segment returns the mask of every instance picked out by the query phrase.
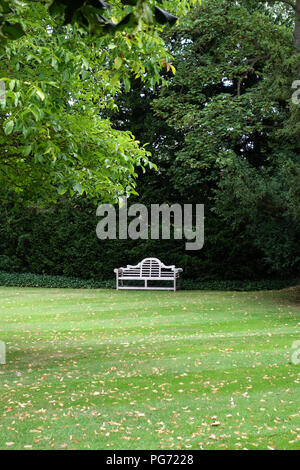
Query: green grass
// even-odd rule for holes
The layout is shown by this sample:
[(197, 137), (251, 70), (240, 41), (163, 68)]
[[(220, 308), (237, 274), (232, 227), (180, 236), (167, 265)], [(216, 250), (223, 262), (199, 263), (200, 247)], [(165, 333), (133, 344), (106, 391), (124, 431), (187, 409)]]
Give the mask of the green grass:
[(300, 365), (293, 365), (290, 360), (292, 342), (300, 339), (300, 313), (297, 289), (263, 292), (156, 292), (93, 290), (0, 288), (0, 339), (7, 343), (7, 364), (0, 366), (0, 449), (7, 449), (229, 449), (300, 449)]

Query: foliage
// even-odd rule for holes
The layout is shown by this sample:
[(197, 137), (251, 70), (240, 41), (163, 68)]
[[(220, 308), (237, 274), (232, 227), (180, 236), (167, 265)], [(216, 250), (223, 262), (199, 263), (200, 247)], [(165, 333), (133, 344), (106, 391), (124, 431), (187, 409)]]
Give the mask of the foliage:
[[(153, 105), (157, 115), (183, 137), (184, 143), (180, 142), (175, 152), (175, 159), (170, 152), (168, 176), (171, 183), (181, 194), (205, 199), (206, 207), (227, 222), (248, 241), (248, 246), (259, 248), (262, 262), (276, 270), (299, 269), (299, 251), (297, 241), (299, 234), (299, 157), (299, 106), (291, 104), (291, 85), (297, 75), (300, 56), (294, 52), (292, 32), (289, 25), (274, 24), (273, 16), (259, 10), (249, 11), (247, 7), (224, 0), (215, 0), (206, 3), (186, 19), (184, 24), (174, 29), (169, 38), (177, 72), (170, 80), (169, 87), (163, 89)], [(243, 21), (244, 29), (239, 27)]]
[[(14, 202), (1, 206), (2, 229), (0, 267), (3, 271), (30, 272), (101, 280), (110, 279), (115, 267), (137, 262), (148, 256), (156, 256), (164, 261), (183, 267), (186, 279), (216, 280), (282, 278), (293, 278), (298, 271), (297, 238), (297, 144), (292, 131), (288, 132), (287, 123), (290, 118), (289, 99), (294, 65), (285, 66), (293, 47), (290, 26), (273, 26), (273, 19), (260, 11), (248, 12), (244, 6), (233, 5), (227, 1), (215, 0), (190, 14), (166, 39), (170, 52), (175, 55), (176, 76), (165, 63), (161, 79), (170, 83), (168, 88), (155, 87), (152, 92), (141, 79), (131, 77), (132, 89), (126, 92), (122, 83), (115, 99), (118, 111), (100, 109), (101, 120), (110, 118), (114, 132), (131, 131), (142, 144), (151, 143), (148, 147), (159, 172), (140, 171), (136, 189), (140, 195), (136, 200), (147, 205), (154, 203), (205, 203), (205, 246), (200, 252), (186, 253), (181, 241), (99, 241), (94, 234), (97, 221), (94, 207), (83, 198), (60, 199), (56, 207), (47, 206), (42, 210), (34, 206), (14, 209)], [(261, 199), (264, 192), (277, 201), (261, 210)], [(245, 62), (244, 57), (260, 57), (267, 56), (255, 63), (246, 78), (246, 73), (251, 64)], [(238, 25), (242, 17), (246, 23), (249, 32), (246, 37)], [(244, 184), (248, 179), (251, 183), (248, 191)], [(157, 100), (152, 111), (153, 98)], [(225, 7), (227, 15), (222, 14)]]
[[(103, 280), (74, 278), (63, 276), (56, 276), (27, 273), (15, 273), (0, 271), (0, 286), (13, 287), (65, 288), (80, 289), (97, 289), (101, 288), (114, 289), (116, 284), (114, 279)], [(275, 280), (264, 280), (256, 281), (250, 280), (204, 281), (200, 279), (183, 279), (181, 282), (181, 290), (224, 291), (245, 291), (276, 290), (294, 286), (299, 284), (299, 279), (295, 279)]]
[[(113, 269), (119, 266), (138, 263), (144, 258), (150, 256), (157, 257), (167, 264), (175, 264), (184, 269), (184, 278), (189, 279), (214, 280), (239, 279), (289, 278), (295, 276), (292, 269), (275, 269), (262, 260), (262, 253), (253, 247), (247, 238), (237, 231), (231, 228), (229, 223), (223, 221), (214, 214), (208, 213), (205, 223), (205, 244), (203, 249), (197, 252), (185, 252), (184, 241), (176, 240), (98, 240), (95, 232), (98, 221), (94, 205), (83, 198), (66, 199), (62, 197), (55, 206), (50, 206), (43, 208), (8, 205), (0, 205), (0, 218), (2, 222), (0, 242), (0, 270), (14, 272), (30, 272), (40, 274), (60, 275), (85, 279), (107, 280), (114, 276)], [(155, 195), (159, 197), (159, 192)]]
[(3, 286), (26, 287), (55, 288), (78, 288), (80, 289), (85, 288), (87, 289), (105, 287), (109, 286), (112, 288), (114, 283), (105, 283), (105, 281), (85, 280), (81, 279), (62, 276), (41, 275), (37, 274), (27, 273), (9, 273), (0, 271), (0, 285)]
[[(286, 58), (293, 56), (292, 37), (291, 32), (287, 29), (273, 25), (272, 20), (258, 12), (251, 14), (244, 8), (226, 0), (215, 0), (205, 4), (191, 16), (182, 27), (178, 27), (171, 35), (172, 45), (172, 52), (177, 61), (177, 73), (170, 81), (169, 87), (163, 89), (159, 98), (154, 104), (156, 113), (185, 136), (184, 148), (176, 153), (172, 170), (174, 184), (183, 188), (199, 181), (207, 169), (214, 169), (216, 178), (221, 178), (223, 165), (237, 156), (245, 158), (255, 166), (261, 166), (275, 155), (295, 147), (294, 139), (283, 140), (280, 131), (283, 122), (288, 119), (289, 111), (284, 100), (291, 95), (291, 86), (296, 68), (296, 62), (287, 69)], [(283, 77), (283, 67), (285, 67), (285, 80), (279, 88), (279, 82)], [(274, 75), (274, 70), (278, 71), (278, 83)], [(244, 29), (239, 28), (243, 21)]]
[(300, 185), (300, 159), (293, 161), (285, 158), (268, 168), (264, 167), (255, 169), (245, 163), (237, 160), (231, 165), (227, 167), (227, 173), (219, 186), (214, 210), (225, 220), (230, 222), (235, 229), (243, 229), (245, 234), (264, 255), (263, 259), (267, 264), (272, 265), (275, 270), (285, 270), (292, 267), (295, 272), (299, 272), (300, 264), (299, 238), (300, 234), (300, 214), (299, 205), (300, 195), (299, 191)]
[(197, 280), (183, 280), (182, 285), (182, 290), (196, 290), (219, 291), (257, 291), (278, 290), (290, 287), (299, 285), (299, 277), (294, 279), (276, 280), (261, 280), (257, 281), (249, 280), (233, 280), (221, 281), (223, 280), (215, 281), (202, 281), (201, 279)]
[[(178, 18), (155, 4), (158, 3), (163, 3), (181, 13), (186, 11), (190, 6), (191, 3), (196, 3), (197, 0), (188, 1), (184, 0), (177, 2), (165, 0), (164, 2), (151, 0), (115, 0), (112, 4), (99, 0), (36, 0), (37, 2), (42, 4), (49, 8), (49, 13), (60, 25), (74, 25), (82, 30), (87, 32), (92, 35), (103, 36), (107, 34), (113, 35), (120, 31), (129, 31), (134, 34), (137, 32), (155, 25), (159, 25), (174, 24)], [(17, 0), (2, 0), (0, 7), (0, 44), (6, 44), (8, 40), (17, 40), (25, 34), (22, 22), (22, 15), (24, 6), (29, 3), (30, 7), (35, 0), (26, 0), (22, 3)], [(124, 15), (117, 22), (114, 18)], [(104, 14), (110, 16), (110, 19), (106, 18)]]
[(17, 4), (16, 8), (22, 18), (22, 26), (27, 35), (16, 41), (9, 41), (0, 53), (1, 82), (6, 85), (5, 99), (1, 100), (0, 121), (0, 143), (2, 150), (0, 166), (0, 183), (3, 190), (14, 190), (19, 198), (36, 201), (55, 200), (57, 195), (65, 192), (85, 194), (92, 198), (117, 199), (120, 194), (134, 192), (136, 172), (136, 167), (147, 165), (149, 154), (129, 132), (117, 132), (112, 129), (109, 120), (99, 117), (101, 110), (114, 107), (114, 95), (123, 87), (128, 91), (130, 87), (130, 76), (136, 76), (152, 88), (160, 79), (160, 68), (171, 59), (159, 34), (160, 27), (138, 31), (133, 35), (120, 31), (112, 36), (92, 37), (75, 24), (63, 26), (57, 25), (40, 2), (31, 2), (29, 6)]
[[(205, 249), (195, 253), (185, 253), (183, 243), (170, 241), (99, 241), (95, 235), (96, 224), (95, 209), (83, 198), (60, 198), (56, 207), (21, 206), (14, 210), (16, 199), (6, 194), (6, 199), (14, 200), (0, 208), (2, 222), (0, 270), (28, 272), (105, 280), (111, 278), (114, 267), (137, 262), (147, 256), (155, 256), (183, 268), (187, 279), (213, 280), (283, 278), (291, 278), (297, 274), (299, 263), (297, 244), (298, 232), (298, 162), (297, 119), (298, 107), (290, 105), (291, 87), (297, 68), (297, 57), (294, 53), (291, 22), (284, 22), (282, 14), (275, 22), (274, 15), (245, 1), (233, 4), (226, 0), (211, 0), (185, 18), (176, 28), (164, 35), (169, 51), (162, 65), (153, 45), (152, 56), (156, 57), (157, 82), (169, 84), (168, 89), (154, 84), (150, 60), (146, 62), (148, 73), (136, 76), (133, 72), (137, 49), (132, 45), (131, 67), (124, 64), (119, 69), (119, 52), (124, 46), (124, 35), (118, 33), (113, 40), (119, 43), (114, 48), (109, 41), (104, 49), (106, 58), (101, 67), (96, 67), (94, 43), (103, 44), (106, 39), (88, 39), (69, 30), (79, 42), (82, 61), (91, 58), (90, 68), (77, 67), (75, 59), (71, 61), (76, 72), (84, 76), (85, 90), (81, 81), (73, 78), (77, 99), (71, 106), (64, 101), (71, 81), (60, 79), (72, 66), (58, 62), (58, 73), (51, 66), (50, 58), (46, 71), (51, 70), (51, 80), (61, 80), (61, 94), (56, 87), (49, 87), (55, 99), (70, 111), (76, 106), (73, 124), (77, 129), (62, 127), (60, 115), (51, 107), (47, 120), (55, 119), (62, 128), (60, 137), (54, 129), (51, 134), (54, 144), (59, 140), (72, 146), (81, 144), (86, 169), (88, 157), (82, 131), (94, 123), (94, 117), (85, 122), (86, 111), (82, 109), (82, 93), (91, 115), (95, 117), (97, 103), (97, 122), (105, 123), (107, 129), (92, 149), (92, 172), (98, 172), (98, 190), (112, 197), (124, 191), (137, 191), (141, 203), (205, 203)], [(116, 141), (125, 136), (127, 149), (134, 147), (135, 169), (131, 176), (117, 160), (109, 160), (107, 180), (103, 181), (103, 167), (95, 162), (97, 152), (115, 152)], [(94, 182), (88, 179), (87, 172), (76, 175), (71, 164), (69, 169), (70, 189), (95, 194)], [(27, 180), (27, 192), (37, 198), (41, 195), (40, 178), (24, 180), (24, 167), (12, 174), (19, 185)], [(48, 170), (42, 183), (54, 200), (56, 190), (64, 192), (66, 188), (65, 167), (60, 172), (63, 182), (51, 183)], [(158, 166), (158, 173), (135, 165), (147, 163), (147, 149), (152, 152), (152, 161)], [(66, 50), (74, 53), (73, 46), (57, 29), (55, 39)], [(130, 132), (143, 144), (150, 143), (142, 155), (130, 136)], [(113, 95), (109, 93), (111, 85), (107, 77), (119, 76)], [(35, 142), (37, 153), (43, 142), (38, 133)], [(34, 95), (40, 109), (47, 100)], [(3, 138), (13, 146), (14, 132)], [(63, 157), (50, 164), (56, 168), (64, 163)], [(27, 73), (37, 73), (30, 59)], [(146, 61), (146, 48), (141, 50), (141, 60)], [(43, 167), (45, 162), (31, 166), (36, 170)], [(246, 26), (247, 35), (240, 27), (242, 20)], [(95, 91), (96, 79), (103, 87)], [(137, 187), (131, 178), (139, 175)], [(7, 179), (1, 182), (3, 188), (8, 187)], [(101, 141), (107, 133), (104, 148)], [(172, 66), (178, 69), (174, 77)], [(51, 92), (38, 87), (46, 94)], [(137, 197), (129, 200), (136, 203)], [(171, 53), (175, 58), (171, 64)]]

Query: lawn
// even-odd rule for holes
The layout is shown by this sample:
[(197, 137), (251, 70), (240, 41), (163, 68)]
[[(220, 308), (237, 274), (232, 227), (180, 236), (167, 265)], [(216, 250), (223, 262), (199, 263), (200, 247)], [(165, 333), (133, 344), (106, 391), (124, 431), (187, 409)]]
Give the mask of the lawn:
[(0, 366), (0, 449), (247, 449), (300, 449), (300, 365), (293, 365), (290, 360), (292, 342), (300, 339), (300, 313), (297, 290), (258, 292), (158, 292), (95, 290), (0, 288), (0, 339), (7, 344), (7, 364)]

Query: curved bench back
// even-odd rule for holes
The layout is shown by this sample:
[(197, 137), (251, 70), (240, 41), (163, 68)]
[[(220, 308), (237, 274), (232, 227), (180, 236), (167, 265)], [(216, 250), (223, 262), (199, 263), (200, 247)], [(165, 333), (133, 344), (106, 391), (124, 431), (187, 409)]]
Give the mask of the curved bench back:
[(141, 276), (144, 277), (160, 277), (161, 273), (161, 267), (162, 263), (156, 258), (146, 258), (140, 263), (141, 269)]
[[(116, 276), (116, 283), (117, 289), (136, 289), (171, 290), (176, 291), (176, 283), (182, 268), (177, 268), (173, 265), (169, 266), (164, 265), (158, 258), (144, 258), (137, 266), (129, 265), (125, 268), (118, 268), (114, 269)], [(162, 287), (148, 286), (148, 281), (152, 280), (157, 281), (161, 280), (164, 281), (172, 281), (173, 285), (172, 287), (168, 287), (160, 286)], [(127, 286), (123, 284), (123, 282), (129, 280), (144, 280), (144, 287), (138, 286)]]

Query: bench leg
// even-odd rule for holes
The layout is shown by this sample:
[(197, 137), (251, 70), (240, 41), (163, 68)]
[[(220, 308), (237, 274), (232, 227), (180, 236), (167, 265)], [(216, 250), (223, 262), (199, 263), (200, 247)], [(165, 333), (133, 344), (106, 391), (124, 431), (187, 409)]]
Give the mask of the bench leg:
[(146, 279), (145, 281), (145, 289), (147, 289), (148, 288), (147, 281)]
[(176, 275), (174, 278), (174, 286), (173, 289), (175, 293), (176, 290)]

